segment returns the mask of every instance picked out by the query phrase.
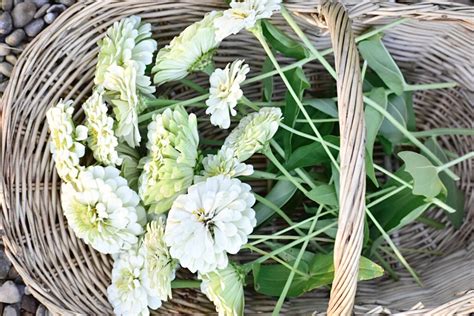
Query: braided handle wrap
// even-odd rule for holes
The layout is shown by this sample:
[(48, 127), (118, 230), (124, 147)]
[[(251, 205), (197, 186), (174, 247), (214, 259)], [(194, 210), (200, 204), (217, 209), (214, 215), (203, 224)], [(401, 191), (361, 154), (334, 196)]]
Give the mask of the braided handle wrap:
[(320, 8), (321, 16), (330, 32), (334, 51), (337, 80), (338, 109), (340, 124), (340, 184), (338, 230), (335, 242), (334, 257), (334, 264), (335, 272), (328, 309), (328, 315), (350, 315), (353, 307), (356, 292), (361, 248), (362, 248), (365, 210), (365, 181), (366, 177), (365, 168), (365, 129), (362, 88), (359, 56), (355, 42), (355, 37), (352, 31), (352, 24), (345, 9), (341, 4), (327, 1), (322, 4)]

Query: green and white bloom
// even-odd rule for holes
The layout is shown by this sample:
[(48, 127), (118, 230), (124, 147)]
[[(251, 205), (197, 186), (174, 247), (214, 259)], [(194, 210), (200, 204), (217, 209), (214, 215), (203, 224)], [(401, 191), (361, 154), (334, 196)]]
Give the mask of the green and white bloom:
[(221, 128), (226, 129), (230, 127), (230, 115), (234, 116), (237, 114), (234, 108), (243, 95), (240, 85), (246, 78), (246, 75), (249, 71), (249, 66), (242, 60), (235, 60), (232, 64), (228, 64), (224, 69), (217, 69), (210, 75), (210, 83), (209, 98), (206, 102), (207, 107), (206, 114), (211, 114), (210, 120), (212, 124)]
[(187, 268), (192, 272), (207, 273), (227, 267), (228, 263), (227, 253), (235, 254), (240, 250), (241, 246), (247, 242), (248, 236), (256, 225), (255, 212), (252, 207), (256, 201), (249, 185), (243, 183), (237, 179), (232, 179), (221, 175), (209, 178), (204, 182), (197, 183), (189, 188), (187, 194), (180, 195), (174, 202), (168, 215), (165, 233), (165, 240), (170, 249), (171, 256), (179, 260), (181, 266)]
[(120, 171), (113, 167), (93, 166), (81, 171), (76, 182), (63, 184), (61, 198), (63, 210), (69, 225), (78, 237), (100, 252), (108, 254), (115, 254), (125, 249), (130, 249), (138, 240), (138, 236), (142, 234), (145, 217), (145, 211), (139, 203), (139, 196), (128, 187), (126, 180), (119, 175)]
[(147, 23), (142, 23), (140, 16), (131, 16), (115, 23), (108, 29), (105, 37), (98, 43), (100, 50), (96, 69), (95, 80), (95, 84), (99, 86), (103, 86), (107, 80), (107, 73), (111, 65), (122, 66), (131, 61), (135, 63), (135, 75), (139, 90), (145, 94), (149, 94), (154, 93), (155, 88), (149, 84), (145, 84), (149, 78), (145, 76), (145, 67), (153, 62), (153, 54), (157, 47), (156, 41), (151, 38), (151, 24)]
[(118, 141), (113, 131), (114, 119), (107, 114), (108, 108), (103, 99), (103, 90), (96, 90), (82, 106), (86, 116), (86, 123), (89, 133), (88, 139), (87, 139), (89, 148), (93, 151), (94, 158), (105, 165), (120, 165), (122, 161), (117, 152)]
[(202, 279), (201, 290), (215, 305), (219, 316), (242, 316), (244, 313), (245, 298), (244, 293), (244, 281), (245, 275), (240, 274), (235, 266), (231, 263), (224, 269), (217, 270), (206, 274), (199, 274), (199, 278)]
[(220, 12), (213, 11), (205, 15), (203, 19), (187, 27), (180, 35), (176, 37), (165, 47), (159, 50), (156, 60), (155, 65), (152, 70), (154, 74), (154, 84), (159, 85), (169, 82), (182, 79), (190, 73), (203, 70), (212, 63), (212, 58), (220, 42), (216, 40), (216, 31), (214, 27), (214, 20), (223, 14)]
[(115, 133), (120, 140), (124, 141), (131, 147), (135, 147), (139, 145), (141, 138), (138, 127), (138, 114), (144, 109), (142, 98), (137, 89), (136, 63), (132, 62), (128, 62), (123, 66), (113, 65), (109, 66), (106, 75), (106, 79), (103, 86), (108, 90), (107, 95), (114, 107), (113, 108), (117, 122)]
[(194, 114), (188, 115), (183, 107), (176, 107), (174, 110), (168, 109), (161, 114), (156, 115), (148, 126), (148, 140), (147, 144), (148, 152), (148, 156), (143, 159), (144, 166), (142, 174), (139, 180), (139, 193), (145, 204), (150, 206), (149, 211), (157, 213), (168, 211), (176, 197), (180, 194), (184, 193), (192, 183), (194, 175), (194, 170), (198, 156), (198, 144), (199, 140), (197, 128), (197, 120)]
[(151, 222), (147, 226), (147, 231), (144, 237), (143, 245), (145, 257), (145, 269), (149, 283), (149, 288), (161, 298), (162, 301), (172, 297), (171, 287), (171, 283), (175, 278), (175, 272), (177, 268), (177, 261), (172, 258), (169, 252), (169, 250), (164, 240), (165, 224), (163, 217), (160, 218)]
[(161, 307), (161, 301), (158, 295), (150, 288), (145, 267), (145, 257), (142, 248), (138, 249), (135, 247), (127, 251), (123, 252), (115, 259), (112, 271), (112, 283), (107, 289), (108, 299), (114, 309), (116, 315), (130, 316), (141, 315), (149, 315), (149, 308), (154, 309)]
[(224, 146), (233, 149), (236, 157), (239, 161), (244, 161), (251, 157), (255, 153), (259, 151), (270, 141), (277, 131), (278, 129), (282, 114), (280, 108), (269, 107), (265, 107), (256, 112), (252, 113), (241, 119), (239, 125), (229, 134), (224, 143)]
[(216, 38), (221, 41), (228, 36), (232, 34), (236, 34), (243, 29), (249, 29), (253, 28), (258, 20), (271, 17), (274, 11), (280, 11), (281, 0), (251, 0), (237, 1), (233, 0), (230, 4), (230, 9), (224, 11), (223, 15), (215, 20), (214, 25), (216, 29)]
[(235, 177), (252, 175), (253, 171), (253, 166), (240, 162), (235, 156), (234, 152), (231, 148), (223, 147), (214, 155), (209, 155), (203, 159), (202, 163), (203, 163), (204, 170), (202, 172), (202, 176), (207, 178), (219, 175), (223, 175), (231, 178)]
[(51, 136), (50, 143), (50, 151), (55, 162), (56, 169), (59, 176), (63, 181), (68, 182), (74, 181), (83, 167), (80, 166), (80, 158), (84, 156), (85, 146), (79, 142), (87, 139), (87, 127), (80, 125), (75, 128), (72, 118), (74, 109), (72, 105), (74, 101), (61, 101), (56, 105), (48, 110), (46, 116)]

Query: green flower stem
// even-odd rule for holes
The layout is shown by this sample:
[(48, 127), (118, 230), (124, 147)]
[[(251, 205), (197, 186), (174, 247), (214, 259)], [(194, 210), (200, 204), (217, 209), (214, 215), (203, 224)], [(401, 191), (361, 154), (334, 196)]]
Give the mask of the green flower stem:
[(189, 79), (181, 79), (180, 81), (183, 85), (188, 87), (192, 89), (201, 94), (204, 94), (208, 92), (206, 89), (193, 81)]
[(240, 98), (240, 103), (241, 103), (247, 106), (256, 111), (260, 111), (259, 110), (258, 106), (254, 105), (249, 99), (244, 96), (242, 96), (241, 100)]
[(333, 144), (324, 140), (325, 139), (320, 139), (316, 137), (297, 130), (284, 124), (280, 122), (279, 126), (286, 130), (287, 130), (299, 136), (318, 142), (322, 144), (324, 143), (327, 147), (339, 150), (339, 146)]
[[(300, 238), (297, 236), (287, 235), (283, 235), (277, 236), (269, 235), (270, 238), (268, 239), (275, 240), (297, 240)], [(260, 239), (268, 236), (266, 235), (249, 235), (248, 238), (251, 239)]]
[(264, 151), (263, 149), (263, 154), (277, 167), (289, 181), (293, 183), (301, 192), (307, 196), (309, 192), (292, 176), (278, 160), (274, 155), (272, 151), (268, 146)]
[[(273, 256), (277, 255), (303, 242), (308, 239), (314, 238), (315, 237), (320, 234), (337, 225), (336, 221), (335, 223), (330, 224), (325, 227), (318, 230), (299, 239), (285, 245), (251, 262), (247, 263), (247, 265), (251, 265), (257, 263), (257, 264), (262, 263), (269, 259)], [(247, 248), (248, 244), (243, 246), (243, 248)]]
[(373, 251), (375, 252), (373, 254), (385, 271), (387, 271), (387, 272), (393, 280), (398, 281), (399, 279), (398, 275), (397, 274), (393, 269), (390, 264), (386, 261), (384, 257), (380, 255), (377, 251)]
[(264, 256), (272, 259), (281, 264), (287, 268), (292, 272), (296, 273), (304, 277), (304, 278), (308, 278), (310, 276), (309, 275), (305, 273), (298, 270), (287, 263), (283, 260), (279, 258), (275, 255), (267, 252), (249, 244), (248, 243), (245, 247), (252, 251), (256, 252), (263, 255)]
[[(268, 172), (258, 170), (254, 170), (253, 174), (248, 176), (244, 176), (240, 178), (245, 179), (255, 179), (274, 180), (288, 180), (286, 177)], [(294, 177), (295, 180), (301, 183), (305, 183), (305, 181), (301, 179)]]
[(413, 136), (418, 138), (429, 137), (437, 136), (452, 135), (457, 135), (474, 136), (474, 129), (464, 128), (438, 128), (436, 129), (427, 130), (425, 131), (411, 132)]
[(370, 200), (393, 190), (397, 188), (396, 186), (393, 186), (386, 188), (366, 195), (366, 199)]
[[(190, 99), (177, 102), (172, 105), (167, 106), (169, 107), (180, 106), (186, 107), (184, 106), (190, 106), (203, 101), (207, 99), (209, 95), (210, 94), (206, 94), (204, 95), (198, 96)], [(141, 123), (146, 121), (152, 118), (154, 114), (159, 113), (160, 113), (166, 108), (163, 108), (156, 110), (143, 114), (138, 117), (138, 122)], [(151, 101), (147, 101), (147, 105), (153, 106), (154, 104), (154, 100), (149, 100)]]
[(378, 204), (396, 194), (401, 191), (405, 189), (406, 187), (404, 184), (396, 189), (388, 193), (373, 201), (368, 204), (367, 203), (367, 208), (370, 208)]
[[(434, 154), (422, 143), (415, 137), (404, 127), (387, 111), (375, 102), (368, 97), (364, 97), (364, 102), (376, 110), (380, 113), (396, 128), (411, 142), (419, 148), (423, 152), (439, 165), (442, 165), (442, 163), (438, 157)], [(455, 181), (459, 180), (459, 177), (450, 170), (448, 169), (442, 170), (451, 177)]]
[(416, 85), (406, 84), (404, 86), (404, 91), (411, 91), (430, 90), (437, 89), (452, 88), (457, 86), (457, 83), (453, 82), (447, 82), (445, 83), (440, 83), (420, 84), (414, 84)]
[(455, 165), (469, 159), (474, 158), (474, 151), (472, 151), (460, 157), (442, 165), (438, 167), (437, 168), (438, 172), (440, 172), (446, 170)]
[[(312, 119), (311, 121), (314, 123), (324, 123), (332, 122), (336, 122), (340, 121), (336, 118), (328, 118), (326, 119)], [(307, 121), (303, 119), (297, 119), (296, 122), (299, 123), (307, 123)]]
[(333, 78), (337, 78), (336, 72), (334, 69), (327, 61), (323, 56), (314, 46), (307, 37), (287, 10), (284, 5), (281, 5), (281, 9), (280, 11), (282, 15), (288, 24), (303, 42), (310, 51), (315, 58), (320, 62), (331, 75)]
[[(311, 217), (306, 219), (293, 225), (286, 228), (275, 233), (271, 235), (266, 236), (256, 241), (251, 242), (250, 244), (252, 245), (256, 245), (258, 244), (272, 239), (272, 236), (278, 236), (295, 229), (309, 222), (315, 218), (315, 215)], [(324, 212), (319, 216), (322, 216), (330, 214), (332, 212)]]
[(370, 211), (366, 206), (365, 211), (370, 220), (371, 220), (382, 235), (383, 237), (395, 254), (397, 258), (402, 264), (409, 272), (419, 285), (422, 286), (421, 280), (419, 278), (416, 273), (403, 256), (400, 252), (397, 247), (393, 242), (388, 234), (383, 228)]
[[(309, 242), (309, 239), (304, 241), (302, 246), (293, 265), (293, 269), (290, 273), (280, 296), (278, 300), (272, 313), (272, 316), (276, 316), (279, 315), (280, 311), (288, 292), (294, 277), (295, 271), (298, 267)], [(323, 206), (321, 205), (318, 209), (316, 213), (317, 217), (315, 217), (307, 234), (311, 234), (314, 230)]]
[(364, 60), (364, 61), (361, 72), (361, 82), (364, 82), (365, 76), (367, 70), (367, 66), (368, 66), (367, 60)]
[(197, 280), (182, 280), (176, 279), (171, 282), (171, 287), (175, 289), (186, 288), (200, 288), (201, 281)]
[[(316, 188), (317, 186), (306, 172), (305, 170), (300, 168), (296, 168), (295, 171), (306, 184), (312, 189)], [(277, 152), (282, 158), (285, 158), (285, 153), (283, 149), (281, 147), (275, 140), (271, 140), (270, 143), (271, 145)]]
[[(261, 28), (257, 28), (253, 33), (260, 42), (265, 51), (276, 69), (292, 97), (299, 107), (301, 112), (305, 118), (308, 122), (311, 128), (315, 134), (319, 139), (323, 140), (321, 135), (319, 131), (311, 120), (311, 118), (303, 105), (301, 101), (296, 94), (293, 88), (284, 74), (281, 68), (272, 51), (268, 45), (262, 33)], [(336, 160), (331, 153), (326, 145), (322, 143), (324, 149), (337, 169), (339, 171), (339, 166)]]

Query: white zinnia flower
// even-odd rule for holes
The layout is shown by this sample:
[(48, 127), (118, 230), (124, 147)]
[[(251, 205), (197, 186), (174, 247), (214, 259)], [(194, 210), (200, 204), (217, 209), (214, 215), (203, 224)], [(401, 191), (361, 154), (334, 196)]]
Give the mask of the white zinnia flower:
[(73, 101), (70, 100), (65, 102), (61, 100), (57, 105), (48, 110), (46, 116), (51, 136), (50, 145), (50, 151), (55, 162), (56, 169), (61, 179), (67, 182), (74, 181), (77, 177), (79, 172), (82, 168), (79, 163), (80, 158), (84, 156), (85, 150), (85, 146), (79, 142), (87, 139), (87, 127), (80, 125), (75, 128), (72, 118), (74, 109), (72, 105)]
[(260, 150), (270, 141), (277, 131), (278, 129), (282, 114), (280, 108), (269, 107), (262, 108), (257, 112), (252, 113), (241, 119), (239, 125), (229, 134), (224, 143), (224, 146), (233, 149), (236, 157), (240, 161), (244, 161), (251, 157), (256, 152)]
[(245, 79), (246, 75), (249, 71), (249, 67), (247, 64), (243, 64), (244, 60), (235, 60), (232, 64), (228, 64), (224, 69), (217, 69), (210, 75), (210, 85), (209, 98), (206, 102), (207, 107), (206, 114), (212, 114), (210, 119), (212, 124), (221, 128), (226, 129), (230, 127), (230, 115), (235, 116), (236, 114), (235, 107), (240, 99), (243, 95), (240, 85)]
[(215, 305), (219, 316), (243, 316), (245, 300), (243, 285), (245, 276), (240, 274), (235, 266), (231, 263), (224, 269), (218, 270), (205, 274), (199, 274), (199, 278), (202, 279), (201, 290)]
[(246, 176), (253, 174), (253, 166), (242, 163), (235, 157), (234, 152), (231, 148), (223, 147), (214, 155), (209, 155), (203, 159), (202, 163), (203, 163), (204, 170), (202, 172), (203, 177), (210, 177), (220, 175), (231, 177)]
[(148, 140), (147, 145), (148, 151), (148, 156), (144, 158), (144, 168), (139, 180), (139, 194), (146, 205), (150, 205), (149, 211), (159, 213), (168, 211), (176, 197), (180, 194), (186, 192), (186, 189), (192, 184), (194, 173), (194, 169), (198, 155), (198, 144), (199, 140), (197, 128), (197, 120), (194, 114), (188, 115), (183, 107), (176, 107), (174, 110), (168, 109), (161, 114), (155, 116), (148, 127)]
[(184, 78), (190, 73), (203, 70), (212, 62), (212, 57), (220, 42), (216, 40), (214, 24), (214, 20), (223, 14), (220, 12), (213, 11), (205, 15), (203, 19), (187, 27), (180, 35), (176, 37), (165, 47), (158, 51), (155, 64), (151, 72), (155, 74), (153, 83), (160, 85), (170, 81), (179, 80)]
[(153, 86), (145, 84), (149, 79), (145, 76), (145, 67), (153, 62), (153, 54), (157, 47), (156, 41), (151, 38), (151, 24), (147, 23), (141, 23), (141, 18), (137, 16), (131, 16), (115, 23), (107, 30), (107, 34), (98, 44), (100, 49), (95, 76), (95, 84), (99, 86), (104, 85), (107, 80), (107, 76), (108, 68), (112, 65), (122, 66), (131, 61), (136, 64), (135, 69), (138, 87), (142, 93), (151, 94), (156, 90)]
[(112, 283), (107, 289), (108, 299), (114, 309), (116, 315), (132, 316), (137, 315), (149, 315), (148, 307), (155, 310), (161, 306), (161, 301), (158, 295), (150, 288), (145, 268), (145, 258), (142, 248), (138, 249), (134, 248), (127, 252), (122, 252), (114, 262), (112, 273)]
[(113, 167), (94, 166), (83, 170), (79, 175), (76, 184), (69, 183), (63, 184), (61, 198), (63, 210), (69, 225), (77, 236), (100, 252), (108, 254), (115, 254), (124, 249), (128, 249), (138, 241), (138, 236), (143, 233), (142, 223), (145, 218), (145, 211), (139, 203), (139, 196), (128, 187), (126, 180), (119, 175), (120, 171)]
[(247, 237), (252, 231), (256, 224), (255, 213), (252, 207), (256, 199), (250, 191), (250, 186), (236, 179), (231, 179), (224, 176), (216, 176), (190, 187), (187, 194), (179, 196), (175, 201), (169, 213), (165, 233), (165, 240), (170, 248), (170, 252), (173, 257), (179, 260), (181, 266), (188, 268), (192, 272), (207, 273), (219, 269), (225, 268), (228, 264), (227, 253), (236, 254), (247, 241)]
[(86, 116), (86, 125), (89, 131), (88, 144), (93, 153), (94, 157), (97, 161), (107, 165), (120, 165), (122, 160), (119, 157), (116, 148), (118, 145), (118, 141), (114, 134), (113, 129), (114, 122), (113, 118), (107, 115), (108, 108), (103, 99), (103, 91), (96, 90), (82, 106)]
[(136, 62), (128, 62), (123, 66), (113, 65), (109, 66), (106, 75), (106, 79), (103, 86), (108, 90), (109, 97), (114, 107), (113, 109), (116, 117), (117, 123), (115, 131), (116, 135), (120, 140), (124, 140), (131, 147), (135, 147), (139, 145), (141, 138), (138, 127), (138, 115), (143, 109), (141, 97), (137, 90)]
[(228, 36), (232, 34), (236, 34), (245, 28), (249, 29), (253, 28), (259, 19), (270, 18), (274, 11), (279, 11), (280, 9), (281, 0), (251, 0), (237, 1), (233, 0), (230, 4), (230, 9), (224, 11), (223, 15), (214, 21), (214, 25), (216, 29), (216, 34), (217, 40), (221, 41)]
[(175, 272), (177, 267), (177, 263), (171, 256), (167, 245), (164, 240), (165, 223), (163, 217), (160, 218), (149, 223), (147, 227), (147, 231), (144, 237), (143, 245), (145, 257), (145, 267), (150, 289), (159, 296), (162, 300), (166, 300), (172, 296), (171, 289), (171, 282), (175, 277)]

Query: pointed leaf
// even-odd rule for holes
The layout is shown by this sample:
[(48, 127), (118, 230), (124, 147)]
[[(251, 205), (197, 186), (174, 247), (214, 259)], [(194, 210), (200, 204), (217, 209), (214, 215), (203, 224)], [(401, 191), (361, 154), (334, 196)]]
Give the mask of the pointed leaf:
[(320, 204), (328, 205), (333, 206), (337, 206), (338, 204), (338, 200), (334, 186), (330, 185), (320, 185), (310, 191), (309, 190), (308, 196), (310, 199)]
[[(266, 196), (265, 198), (280, 208), (284, 206), (291, 198), (295, 193), (297, 189), (290, 181), (280, 180), (275, 184), (271, 190)], [(257, 203), (254, 207), (256, 214), (257, 225), (261, 224), (268, 219), (274, 214), (274, 210), (271, 208), (261, 203)]]
[[(287, 170), (292, 170), (298, 168), (313, 166), (329, 162), (330, 159), (323, 147), (321, 143), (317, 142), (312, 143), (298, 148), (289, 156), (286, 166)], [(329, 135), (322, 138), (325, 139), (324, 140), (336, 145), (340, 144), (339, 143), (339, 137)], [(329, 150), (333, 155), (337, 155), (337, 150), (330, 148)]]
[[(392, 94), (388, 96), (387, 110), (403, 127), (407, 128), (407, 110), (404, 97)], [(399, 144), (406, 137), (385, 118), (380, 127), (379, 134), (383, 136), (395, 145)]]
[(266, 38), (273, 48), (280, 52), (284, 55), (288, 57), (292, 57), (298, 59), (302, 59), (310, 56), (310, 54), (303, 44), (300, 43), (291, 38), (281, 31), (267, 20), (263, 19), (262, 24), (263, 33)]
[(306, 106), (310, 106), (317, 109), (322, 112), (332, 117), (337, 118), (338, 116), (338, 112), (336, 104), (336, 101), (332, 99), (305, 99), (304, 101), (304, 105)]

